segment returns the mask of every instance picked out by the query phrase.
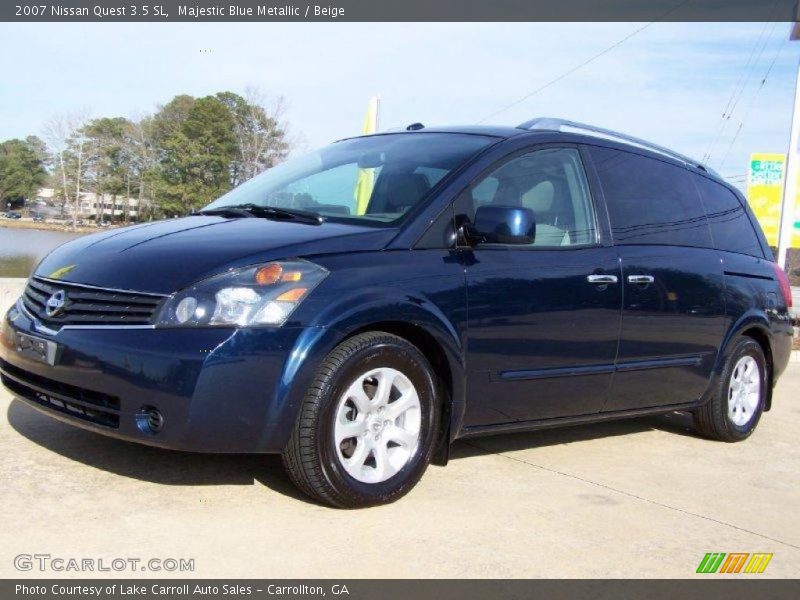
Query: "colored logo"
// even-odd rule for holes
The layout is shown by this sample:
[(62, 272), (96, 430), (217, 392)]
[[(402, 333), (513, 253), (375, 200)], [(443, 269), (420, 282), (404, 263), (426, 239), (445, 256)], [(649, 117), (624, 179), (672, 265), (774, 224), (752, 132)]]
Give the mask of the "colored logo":
[(697, 573), (708, 574), (714, 573), (725, 574), (734, 574), (743, 573), (752, 574), (763, 573), (774, 555), (770, 553), (706, 553), (696, 570)]

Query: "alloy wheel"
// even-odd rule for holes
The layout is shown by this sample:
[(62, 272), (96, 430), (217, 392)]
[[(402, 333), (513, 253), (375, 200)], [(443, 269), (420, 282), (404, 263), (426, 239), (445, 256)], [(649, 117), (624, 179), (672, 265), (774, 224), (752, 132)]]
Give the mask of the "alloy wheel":
[(415, 454), (419, 446), (421, 426), (421, 407), (417, 391), (408, 377), (398, 370), (386, 367), (371, 370), (357, 377), (339, 399), (335, 414), (334, 441), (339, 462), (348, 474), (359, 482), (372, 484), (386, 481), (401, 470)]
[(728, 388), (728, 417), (736, 426), (743, 427), (754, 417), (760, 400), (762, 380), (760, 369), (758, 364), (752, 356), (746, 355), (738, 360), (732, 371)]

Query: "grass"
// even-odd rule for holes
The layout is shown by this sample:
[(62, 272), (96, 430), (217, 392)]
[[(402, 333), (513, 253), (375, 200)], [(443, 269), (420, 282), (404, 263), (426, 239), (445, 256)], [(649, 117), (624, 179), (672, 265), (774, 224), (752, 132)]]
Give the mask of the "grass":
[(95, 227), (79, 226), (74, 229), (69, 225), (46, 222), (34, 222), (29, 220), (5, 219), (0, 219), (0, 227), (8, 228), (31, 229), (66, 232), (91, 233), (103, 230), (101, 228)]

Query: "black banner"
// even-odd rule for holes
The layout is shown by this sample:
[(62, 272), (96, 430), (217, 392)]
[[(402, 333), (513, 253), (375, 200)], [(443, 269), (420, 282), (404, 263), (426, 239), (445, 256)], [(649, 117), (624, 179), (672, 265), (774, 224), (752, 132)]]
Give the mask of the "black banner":
[(715, 600), (773, 600), (794, 599), (800, 596), (800, 580), (743, 579), (739, 577), (734, 579), (658, 580), (218, 580), (3, 580), (0, 584), (0, 596), (4, 599), (81, 599), (96, 598), (122, 600), (149, 598), (164, 600), (213, 598), (250, 599), (287, 599), (408, 600), (473, 600), (545, 598), (549, 600), (644, 598), (651, 600)]
[(53, 22), (123, 21), (158, 22), (258, 22), (323, 21), (382, 22), (487, 22), (550, 21), (573, 22), (598, 21), (671, 21), (678, 22), (701, 21), (795, 21), (797, 0), (322, 0), (318, 3), (266, 0), (113, 0), (107, 1), (73, 0), (5, 0), (0, 5), (0, 21)]

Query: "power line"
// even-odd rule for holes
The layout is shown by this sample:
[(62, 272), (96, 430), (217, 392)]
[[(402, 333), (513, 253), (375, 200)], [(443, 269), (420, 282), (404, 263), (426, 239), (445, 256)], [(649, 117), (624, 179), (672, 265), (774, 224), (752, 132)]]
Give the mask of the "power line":
[[(779, 5), (779, 0), (776, 0), (769, 12), (769, 17), (765, 22), (749, 54), (747, 62), (738, 79), (726, 104), (716, 128), (716, 132), (701, 160), (705, 164), (709, 163), (715, 149), (726, 129), (734, 111), (746, 88), (751, 76), (768, 44), (770, 37), (777, 23), (771, 20)], [(772, 22), (772, 29), (767, 33), (770, 22)]]
[(648, 23), (617, 41), (600, 52), (592, 56), (579, 64), (515, 101), (492, 113), (477, 122), (482, 123), (520, 104), (535, 95), (543, 91), (558, 82), (605, 55), (651, 26), (655, 23), (663, 19), (686, 3), (691, 0), (683, 0), (672, 8), (653, 21)]
[(782, 51), (788, 44), (788, 38), (780, 43), (766, 72), (750, 101), (747, 107), (736, 131), (724, 155), (719, 168), (722, 169), (743, 127), (743, 126), (761, 91), (764, 87), (775, 64)]
[(741, 93), (741, 85), (750, 69), (752, 61), (761, 43), (769, 23), (765, 22), (748, 56), (747, 63), (740, 73), (728, 99), (717, 124), (715, 133), (701, 159), (701, 163), (706, 163), (717, 144), (722, 134), (731, 115), (730, 109), (737, 95)]
[(651, 22), (636, 30), (613, 44), (602, 51), (541, 86), (528, 94), (478, 121), (478, 123), (482, 123), (493, 117), (506, 111), (521, 103), (567, 77), (587, 65), (601, 57), (647, 28), (655, 22)]
[(753, 67), (747, 77), (742, 89), (742, 93), (740, 93), (730, 110), (730, 115), (735, 112), (736, 107), (744, 94), (744, 90), (752, 74), (755, 70), (758, 62), (761, 58), (768, 45), (770, 37), (774, 31), (778, 23), (777, 21), (773, 23), (769, 33), (762, 46), (756, 59), (753, 64)]

